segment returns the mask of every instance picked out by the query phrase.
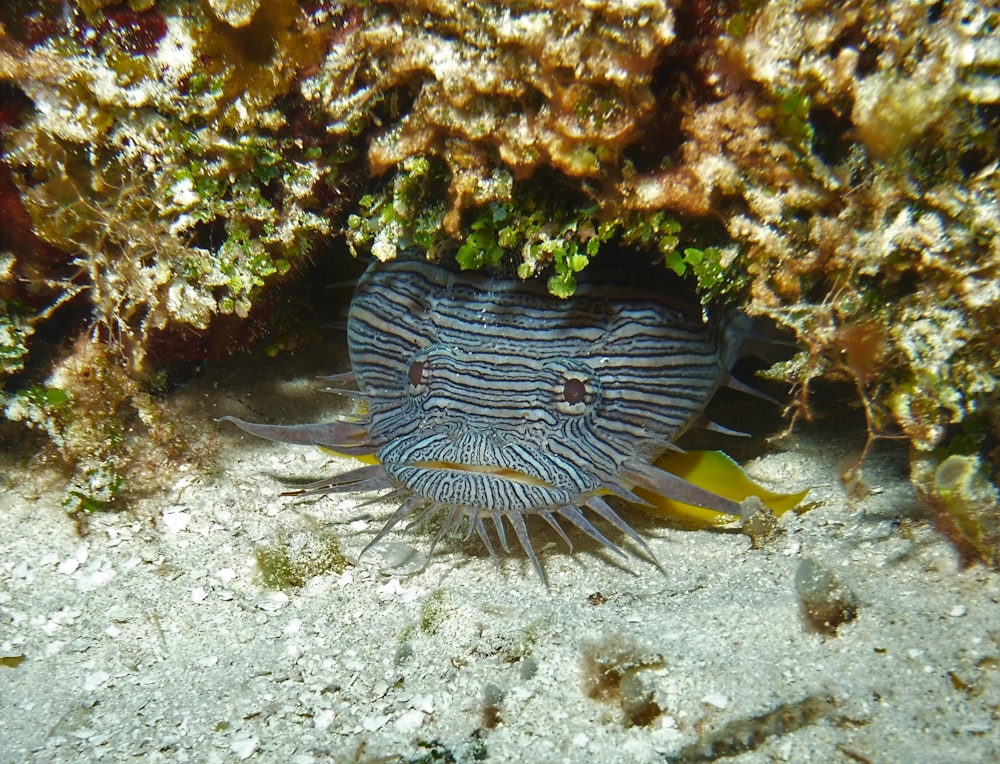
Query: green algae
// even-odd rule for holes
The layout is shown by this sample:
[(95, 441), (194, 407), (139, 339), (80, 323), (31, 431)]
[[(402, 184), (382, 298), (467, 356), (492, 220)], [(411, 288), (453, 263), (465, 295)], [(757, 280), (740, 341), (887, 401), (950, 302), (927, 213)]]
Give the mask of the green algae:
[(357, 213), (348, 216), (347, 239), (353, 253), (370, 253), (381, 260), (391, 259), (403, 251), (417, 250), (433, 260), (451, 252), (464, 269), (494, 268), (513, 259), (519, 277), (526, 280), (548, 272), (547, 286), (554, 295), (566, 298), (575, 293), (575, 276), (603, 251), (626, 249), (649, 252), (651, 261), (656, 258), (679, 275), (692, 274), (708, 301), (739, 289), (744, 282), (723, 265), (724, 251), (718, 246), (691, 246), (679, 221), (665, 212), (632, 212), (620, 218), (606, 218), (598, 205), (574, 197), (554, 176), (547, 182), (513, 183), (507, 200), (496, 200), (468, 211), (455, 235), (443, 227), (447, 210), (442, 201), (448, 185), (447, 167), (435, 159), (423, 156), (406, 159), (387, 185), (361, 198)]
[(300, 588), (317, 576), (343, 572), (349, 564), (343, 553), (338, 537), (333, 532), (314, 523), (308, 523), (302, 527), (281, 529), (273, 540), (256, 548), (254, 554), (261, 580), (265, 587), (280, 590)]
[(34, 330), (29, 321), (30, 313), (17, 299), (8, 301), (0, 299), (0, 378), (22, 370), (29, 351), (30, 338)]

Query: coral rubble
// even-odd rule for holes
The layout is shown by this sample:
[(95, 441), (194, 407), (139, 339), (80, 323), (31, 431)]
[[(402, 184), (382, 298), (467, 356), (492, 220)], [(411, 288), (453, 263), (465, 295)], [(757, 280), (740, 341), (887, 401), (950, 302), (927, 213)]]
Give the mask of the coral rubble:
[[(995, 486), (1000, 465), (1000, 351), (993, 335), (1000, 320), (1000, 54), (997, 7), (977, 0), (825, 3), (808, 0), (603, 0), (308, 2), (292, 0), (82, 0), (60, 3), (14, 0), (0, 9), (0, 212), (0, 370), (12, 383), (7, 408), (16, 415), (18, 390), (59, 389), (33, 360), (37, 329), (70, 311), (86, 317), (91, 341), (109, 345), (136, 377), (179, 355), (203, 357), (281, 283), (292, 279), (325, 236), (343, 231), (351, 248), (386, 258), (409, 246), (435, 256), (451, 250), (467, 268), (495, 264), (512, 252), (522, 278), (545, 272), (553, 293), (571, 295), (575, 274), (595, 256), (622, 248), (654, 251), (667, 266), (696, 278), (707, 300), (724, 297), (793, 331), (806, 350), (771, 372), (803, 390), (798, 409), (806, 414), (811, 381), (842, 378), (855, 386), (873, 435), (901, 434), (913, 445), (913, 480), (972, 556), (997, 563)], [(374, 180), (361, 199), (343, 197), (368, 175)], [(956, 464), (974, 465), (977, 478), (941, 480), (961, 473)], [(962, 490), (970, 495), (961, 519), (950, 515)]]

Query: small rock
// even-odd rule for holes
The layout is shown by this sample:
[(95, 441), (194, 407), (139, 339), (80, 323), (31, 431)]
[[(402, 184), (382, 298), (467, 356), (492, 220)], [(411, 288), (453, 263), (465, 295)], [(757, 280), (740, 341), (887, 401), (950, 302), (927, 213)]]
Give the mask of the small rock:
[(420, 571), (426, 566), (427, 560), (426, 555), (411, 545), (400, 542), (378, 542), (370, 547), (366, 553), (366, 559), (372, 559), (382, 574), (392, 576), (406, 576)]
[(280, 591), (269, 591), (262, 594), (256, 603), (258, 608), (266, 612), (275, 612), (286, 606), (290, 599), (288, 595)]
[(84, 680), (84, 691), (91, 692), (103, 685), (110, 679), (110, 674), (105, 671), (95, 671), (86, 676)]
[(722, 710), (727, 709), (729, 700), (728, 697), (720, 693), (716, 693), (712, 692), (702, 697), (702, 702), (706, 704)]
[(362, 726), (365, 731), (372, 732), (376, 731), (385, 725), (392, 717), (388, 715), (380, 715), (376, 716), (370, 716), (362, 720)]
[(247, 737), (233, 740), (230, 746), (231, 752), (240, 760), (244, 760), (250, 757), (258, 748), (259, 742), (256, 737)]
[(395, 727), (401, 732), (405, 734), (413, 734), (423, 723), (425, 715), (423, 712), (416, 709), (410, 709), (399, 716), (395, 723)]
[(172, 511), (168, 510), (163, 513), (161, 517), (162, 524), (170, 531), (176, 533), (185, 529), (190, 521), (190, 515), (186, 512), (176, 510)]

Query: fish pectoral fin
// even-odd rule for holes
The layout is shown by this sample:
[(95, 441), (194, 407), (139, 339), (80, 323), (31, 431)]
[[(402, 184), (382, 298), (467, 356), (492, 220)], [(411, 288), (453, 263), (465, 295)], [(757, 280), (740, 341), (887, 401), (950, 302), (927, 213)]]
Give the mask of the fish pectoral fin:
[(368, 441), (369, 434), (368, 427), (362, 422), (337, 421), (317, 424), (285, 425), (273, 425), (248, 422), (233, 416), (224, 416), (217, 420), (231, 422), (245, 432), (272, 441), (296, 445), (307, 445), (323, 447), (335, 453), (356, 457), (371, 455), (376, 451), (376, 447)]
[(754, 482), (735, 461), (721, 451), (692, 451), (683, 453), (669, 452), (660, 457), (653, 469), (667, 473), (723, 502), (729, 502), (718, 506), (736, 506), (735, 513), (706, 503), (686, 501), (687, 497), (673, 492), (668, 494), (658, 490), (652, 491), (637, 481), (635, 492), (653, 506), (644, 508), (651, 513), (701, 525), (715, 526), (732, 522), (734, 515), (740, 515), (739, 502), (756, 495), (777, 517), (802, 503), (809, 490), (786, 493), (771, 491)]
[(728, 428), (711, 420), (704, 416), (700, 416), (693, 424), (695, 426), (709, 431), (736, 437), (750, 437), (749, 433)]
[(729, 375), (723, 382), (724, 386), (768, 402), (776, 406), (781, 406), (780, 402), (771, 396)]

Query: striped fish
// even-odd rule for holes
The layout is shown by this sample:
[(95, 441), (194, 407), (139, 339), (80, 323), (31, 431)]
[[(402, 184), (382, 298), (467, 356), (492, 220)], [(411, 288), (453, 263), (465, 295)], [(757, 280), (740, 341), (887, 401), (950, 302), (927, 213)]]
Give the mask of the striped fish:
[(740, 505), (652, 465), (699, 416), (718, 387), (732, 383), (728, 372), (736, 356), (735, 332), (724, 318), (705, 318), (696, 298), (682, 282), (661, 269), (646, 268), (638, 274), (593, 266), (583, 272), (574, 297), (563, 301), (547, 293), (543, 284), (493, 278), (419, 260), (402, 258), (372, 265), (360, 280), (351, 303), (347, 328), (352, 372), (329, 379), (355, 383), (366, 407), (360, 420), (289, 426), (256, 424), (225, 416), (249, 433), (279, 442), (320, 446), (375, 462), (307, 487), (306, 494), (387, 490), (402, 503), (371, 543), (375, 543), (404, 519), (446, 515), (431, 548), (447, 533), (465, 523), (467, 536), (475, 532), (495, 557), (494, 534), (502, 549), (508, 552), (507, 527), (511, 528), (540, 576), (545, 577), (529, 536), (525, 516), (539, 515), (569, 544), (562, 522), (568, 522), (615, 552), (622, 552), (590, 519), (596, 515), (627, 536), (655, 560), (645, 541), (605, 500), (610, 494), (641, 505), (646, 503), (633, 489), (738, 516)]

